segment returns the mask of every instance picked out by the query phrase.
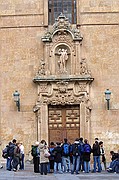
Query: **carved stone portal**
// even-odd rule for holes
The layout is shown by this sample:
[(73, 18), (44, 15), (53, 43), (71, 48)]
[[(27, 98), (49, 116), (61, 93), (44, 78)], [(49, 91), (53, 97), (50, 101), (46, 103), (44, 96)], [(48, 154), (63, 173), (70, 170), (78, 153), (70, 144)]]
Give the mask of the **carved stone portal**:
[(38, 135), (40, 141), (41, 138), (48, 140), (48, 109), (49, 105), (56, 106), (54, 105), (59, 105), (63, 107), (67, 105), (76, 105), (80, 107), (80, 133), (83, 137), (88, 136), (89, 132), (85, 133), (85, 126), (89, 126), (89, 124), (91, 117), (91, 112), (92, 108), (91, 101), (89, 97), (90, 93), (90, 85), (93, 79), (87, 65), (86, 59), (82, 59), (81, 54), (81, 48), (80, 48), (82, 40), (83, 39), (80, 33), (79, 29), (75, 28), (69, 23), (67, 18), (62, 14), (61, 14), (56, 21), (51, 30), (48, 31), (42, 39), (44, 43), (44, 57), (40, 57), (42, 58), (39, 69), (38, 67), (38, 72), (33, 80), (38, 86), (38, 98), (35, 106), (34, 107), (34, 112), (40, 112), (36, 114), (38, 121), (38, 127), (39, 131)]

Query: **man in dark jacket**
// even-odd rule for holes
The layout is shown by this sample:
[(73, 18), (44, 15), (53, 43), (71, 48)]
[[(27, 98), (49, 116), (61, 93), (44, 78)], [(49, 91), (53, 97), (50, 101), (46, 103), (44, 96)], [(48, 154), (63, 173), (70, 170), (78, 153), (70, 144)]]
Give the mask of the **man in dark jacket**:
[(8, 154), (8, 159), (7, 166), (7, 170), (11, 171), (12, 167), (12, 163), (14, 158), (14, 150), (16, 146), (16, 139), (13, 139), (11, 143), (9, 143)]
[(62, 170), (61, 166), (62, 160), (62, 150), (61, 143), (59, 142), (56, 143), (57, 145), (52, 152), (53, 154), (54, 152), (54, 173), (57, 173), (57, 169), (59, 174), (60, 172), (62, 174), (63, 173)]
[(80, 158), (79, 171), (82, 170), (80, 171), (84, 171), (84, 163), (83, 159), (84, 145), (83, 138), (81, 138), (83, 137), (79, 138), (79, 143), (81, 146), (81, 154)]
[(69, 172), (70, 170), (70, 144), (68, 143), (66, 138), (64, 138), (64, 142), (62, 146), (61, 145), (62, 149), (62, 162), (64, 169), (63, 171), (65, 172)]
[(79, 139), (77, 138), (74, 143), (73, 145), (72, 143), (72, 150), (73, 158), (73, 162), (72, 167), (71, 174), (74, 174), (75, 169), (76, 170), (76, 174), (79, 174), (79, 167), (80, 163), (81, 149), (81, 145), (79, 143)]
[(84, 153), (83, 153), (84, 167), (85, 173), (89, 173), (90, 169), (90, 158), (91, 150), (91, 146), (89, 144), (87, 139), (85, 139), (84, 142)]
[(96, 170), (96, 164), (98, 168), (98, 172), (101, 172), (101, 168), (100, 155), (100, 147), (98, 142), (98, 138), (95, 138), (95, 143), (93, 145), (92, 149), (94, 164), (94, 168), (92, 172), (94, 172), (95, 174)]

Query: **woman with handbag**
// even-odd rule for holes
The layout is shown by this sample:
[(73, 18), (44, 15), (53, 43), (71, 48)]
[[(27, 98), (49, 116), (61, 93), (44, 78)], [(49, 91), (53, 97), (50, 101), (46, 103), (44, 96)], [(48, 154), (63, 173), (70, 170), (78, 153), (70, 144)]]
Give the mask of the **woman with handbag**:
[(47, 174), (47, 167), (49, 160), (50, 152), (49, 154), (47, 144), (45, 140), (42, 140), (40, 143), (39, 147), (40, 149), (40, 159), (41, 171), (41, 175), (45, 174), (46, 176)]

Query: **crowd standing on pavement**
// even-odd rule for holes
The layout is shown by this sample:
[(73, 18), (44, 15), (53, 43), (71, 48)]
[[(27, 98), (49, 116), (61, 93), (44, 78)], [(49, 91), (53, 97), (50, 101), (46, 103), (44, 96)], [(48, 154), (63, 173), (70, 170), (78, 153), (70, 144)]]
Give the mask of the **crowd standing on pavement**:
[(17, 143), (17, 140), (15, 139), (13, 139), (12, 142), (10, 141), (3, 150), (2, 153), (2, 157), (6, 159), (6, 170), (10, 171), (12, 170), (16, 172), (18, 169), (23, 170), (24, 170), (24, 147), (22, 143)]
[[(47, 144), (45, 140), (41, 140), (41, 142), (36, 141), (34, 145), (33, 144), (31, 150), (31, 154), (33, 157), (34, 171), (35, 173), (39, 173), (42, 175), (46, 175), (49, 173), (54, 173), (54, 174), (58, 173), (62, 174), (64, 173), (79, 174), (80, 172), (81, 171), (85, 173), (90, 173), (88, 172), (97, 173), (95, 172), (101, 173), (102, 169), (102, 162), (104, 166), (104, 170), (105, 170), (110, 173), (119, 173), (119, 152), (115, 153), (114, 151), (110, 151), (111, 159), (110, 165), (107, 169), (106, 164), (106, 160), (105, 151), (103, 146), (103, 142), (96, 138), (92, 146), (92, 148), (87, 139), (84, 139), (84, 142), (82, 136), (81, 138), (76, 138), (73, 144), (69, 143), (67, 138), (64, 139), (64, 142), (51, 142), (49, 146)], [(22, 143), (17, 143), (17, 139), (13, 139), (11, 143), (10, 141), (3, 150), (2, 153), (2, 157), (6, 159), (6, 170), (10, 171), (12, 170), (16, 172), (19, 170), (24, 170), (24, 147)], [(90, 163), (91, 159), (91, 153), (93, 156), (93, 168), (92, 168)], [(0, 168), (4, 167), (0, 163)]]
[[(108, 172), (114, 172), (119, 173), (119, 152), (117, 153), (112, 152), (114, 153), (113, 154), (111, 158), (112, 162), (111, 162), (109, 167), (107, 169), (106, 166), (106, 160), (105, 151), (103, 146), (103, 142), (96, 138), (94, 144), (93, 143), (92, 148), (87, 139), (85, 139), (84, 142), (82, 137), (80, 138), (76, 138), (75, 140), (72, 144), (68, 142), (68, 138), (67, 140), (65, 137), (64, 142), (51, 142), (49, 146), (49, 148), (45, 140), (43, 140), (39, 143), (40, 142), (36, 142), (37, 145), (32, 146), (32, 150), (31, 150), (34, 162), (34, 172), (41, 173), (41, 175), (47, 175), (47, 173), (54, 173), (54, 174), (58, 173), (62, 174), (64, 173), (79, 174), (80, 172), (81, 171), (85, 173), (90, 173), (88, 172), (97, 173), (95, 172), (101, 173), (102, 169), (102, 162), (104, 165), (104, 169)], [(91, 169), (91, 163), (90, 165), (91, 156), (91, 152), (93, 156), (93, 169)], [(36, 163), (35, 158), (39, 158), (38, 163)], [(35, 147), (37, 147), (35, 152), (34, 149)]]

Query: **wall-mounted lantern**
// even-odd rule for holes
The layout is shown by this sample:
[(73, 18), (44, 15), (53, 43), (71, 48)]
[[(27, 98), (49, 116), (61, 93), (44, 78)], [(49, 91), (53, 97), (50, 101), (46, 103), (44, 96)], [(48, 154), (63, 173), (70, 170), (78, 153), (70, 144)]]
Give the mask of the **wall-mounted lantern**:
[(16, 105), (18, 109), (19, 112), (20, 110), (20, 94), (17, 90), (13, 93), (14, 101), (15, 103), (16, 101)]
[(108, 88), (105, 92), (105, 98), (107, 101), (107, 110), (111, 109), (110, 108), (109, 102), (110, 100), (111, 92)]

